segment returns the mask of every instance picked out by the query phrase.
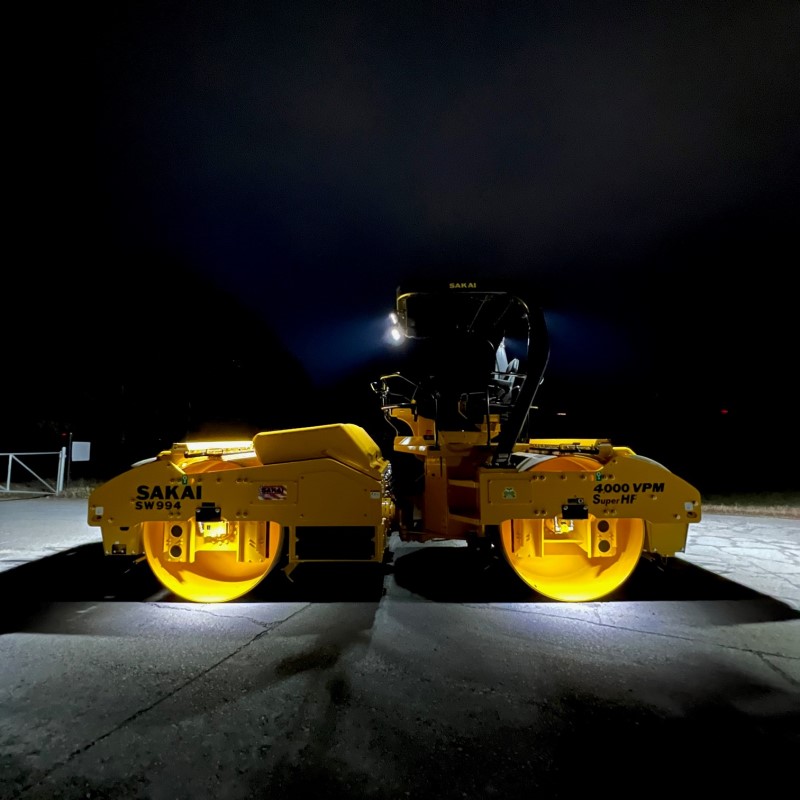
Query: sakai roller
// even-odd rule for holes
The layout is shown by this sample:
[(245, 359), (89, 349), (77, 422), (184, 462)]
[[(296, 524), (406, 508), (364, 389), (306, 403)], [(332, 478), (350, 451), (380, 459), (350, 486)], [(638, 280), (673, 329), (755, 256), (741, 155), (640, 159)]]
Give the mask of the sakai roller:
[(685, 549), (689, 525), (701, 521), (700, 492), (660, 464), (603, 438), (537, 438), (529, 435), (531, 408), (550, 355), (543, 313), (518, 292), (473, 282), (398, 288), (396, 299), (397, 334), (410, 344), (408, 369), (381, 377), (373, 385), (385, 417), (395, 430), (391, 462), (364, 428), (348, 423), (257, 433), (250, 442), (182, 442), (99, 487), (90, 497), (88, 522), (101, 528), (105, 552), (110, 556), (144, 556), (161, 584), (177, 595), (196, 602), (225, 602), (246, 594), (278, 567), (288, 574), (305, 562), (382, 564), (392, 530), (405, 540), (464, 540), (489, 559), (504, 558), (523, 582), (542, 595), (560, 601), (590, 601), (608, 596), (626, 581), (642, 558), (666, 559)]

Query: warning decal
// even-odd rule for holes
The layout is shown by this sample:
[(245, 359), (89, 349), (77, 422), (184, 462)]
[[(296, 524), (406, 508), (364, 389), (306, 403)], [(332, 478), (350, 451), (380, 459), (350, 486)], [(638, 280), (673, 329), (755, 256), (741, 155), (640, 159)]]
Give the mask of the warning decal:
[(285, 500), (287, 496), (287, 487), (284, 485), (262, 485), (259, 490), (259, 498), (263, 500)]

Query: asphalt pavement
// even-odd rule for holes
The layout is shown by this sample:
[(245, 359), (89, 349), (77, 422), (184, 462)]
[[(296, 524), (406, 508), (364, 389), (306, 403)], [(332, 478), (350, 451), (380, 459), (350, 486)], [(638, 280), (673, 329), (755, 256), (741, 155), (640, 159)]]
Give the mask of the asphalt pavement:
[(333, 800), (481, 800), (537, 794), (550, 800), (571, 800), (604, 790), (623, 800), (652, 790), (713, 796), (785, 791), (794, 781), (800, 728), (800, 519), (708, 515), (691, 529), (686, 550), (664, 574), (638, 569), (614, 597), (590, 603), (561, 603), (532, 596), (502, 572), (483, 571), (462, 543), (403, 543), (394, 535), (386, 571), (371, 578), (299, 578), (289, 587), (259, 585), (249, 596), (227, 604), (192, 604), (174, 598), (153, 579), (145, 564), (123, 573), (102, 552), (100, 530), (86, 525), (86, 500), (46, 498), (0, 501), (0, 798), (4, 800), (291, 800), (320, 795)]

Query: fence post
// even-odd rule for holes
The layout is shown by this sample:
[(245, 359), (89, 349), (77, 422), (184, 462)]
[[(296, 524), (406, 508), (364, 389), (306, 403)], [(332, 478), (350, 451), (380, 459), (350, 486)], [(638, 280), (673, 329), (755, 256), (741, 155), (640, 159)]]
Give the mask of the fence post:
[(65, 466), (67, 458), (67, 452), (66, 447), (62, 447), (59, 453), (59, 462), (56, 487), (56, 495), (59, 496), (63, 493), (64, 485), (64, 480)]

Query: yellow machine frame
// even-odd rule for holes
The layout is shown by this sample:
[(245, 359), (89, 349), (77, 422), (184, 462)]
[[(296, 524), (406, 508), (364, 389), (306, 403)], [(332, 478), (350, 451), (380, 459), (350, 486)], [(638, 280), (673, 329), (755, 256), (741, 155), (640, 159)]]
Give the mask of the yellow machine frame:
[(106, 555), (145, 555), (158, 578), (176, 594), (195, 601), (216, 602), (234, 599), (251, 590), (279, 564), (288, 576), (300, 563), (329, 562), (382, 563), (395, 507), (389, 495), (390, 465), (366, 431), (354, 424), (337, 424), (258, 433), (251, 442), (180, 443), (99, 487), (90, 498), (88, 523), (101, 528)]
[[(608, 595), (626, 580), (642, 555), (665, 558), (684, 550), (690, 524), (701, 520), (701, 499), (698, 490), (656, 462), (604, 440), (537, 439), (515, 445), (515, 469), (491, 467), (486, 423), (477, 432), (436, 431), (434, 421), (416, 414), (414, 408), (392, 408), (390, 415), (408, 426), (411, 435), (395, 437), (394, 450), (414, 455), (424, 462), (424, 487), (416, 510), (425, 527), (416, 530), (413, 520), (399, 520), (400, 537), (414, 540), (461, 539), (494, 544), (492, 537), (497, 531), (505, 556), (522, 579), (542, 594), (561, 600), (589, 600)], [(493, 436), (500, 431), (497, 418), (490, 419), (488, 433)]]

